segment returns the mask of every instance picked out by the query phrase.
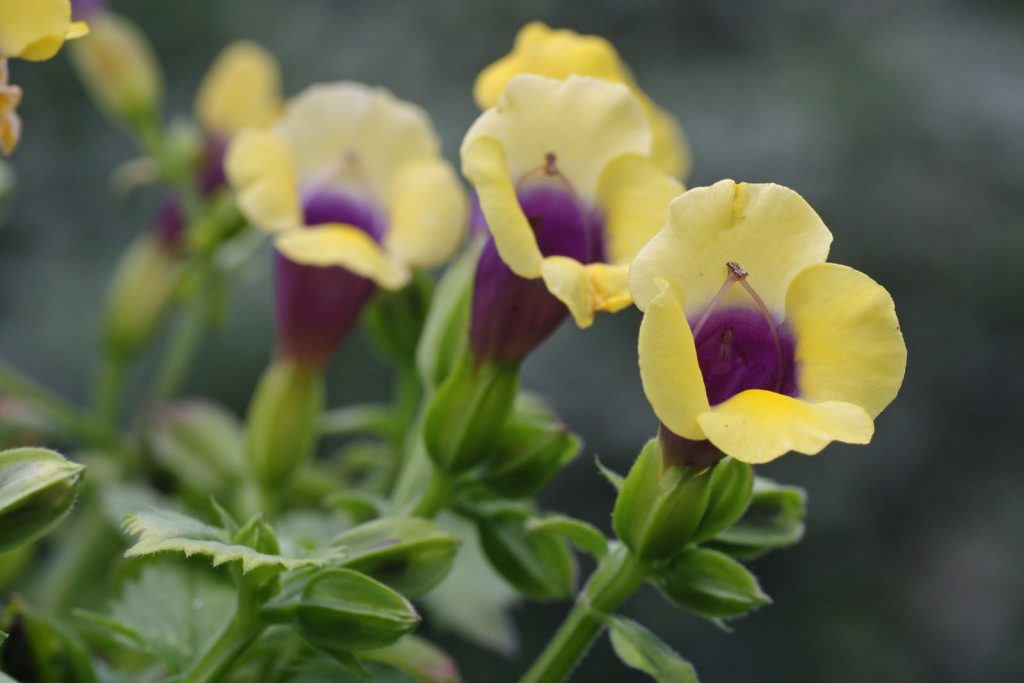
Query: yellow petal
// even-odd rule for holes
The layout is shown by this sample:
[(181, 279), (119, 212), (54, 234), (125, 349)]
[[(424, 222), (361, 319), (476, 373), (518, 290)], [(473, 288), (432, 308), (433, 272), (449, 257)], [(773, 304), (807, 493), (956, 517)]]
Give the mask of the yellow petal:
[(389, 193), (389, 226), (385, 242), (388, 251), (410, 266), (429, 267), (440, 265), (454, 253), (464, 236), (468, 209), (467, 202), (458, 179), (450, 165), (440, 157), (413, 161), (401, 167), (392, 182)]
[(376, 193), (378, 201), (384, 201), (392, 180), (402, 166), (411, 161), (437, 157), (440, 152), (440, 142), (426, 113), (418, 106), (397, 99), (386, 90), (350, 82), (313, 85), (290, 101), (277, 128), (290, 144), (300, 181), (325, 183), (347, 193)]
[(71, 8), (69, 0), (1, 0), (0, 5), (0, 58), (19, 58), (35, 61), (45, 60), (54, 56), (63, 44), (71, 27)]
[(665, 226), (668, 219), (670, 201), (683, 192), (683, 187), (676, 179), (668, 175), (650, 159), (634, 154), (617, 157), (606, 167), (600, 178), (598, 193), (598, 203), (603, 212), (608, 243), (608, 255), (610, 263), (629, 264), (644, 245)]
[(669, 174), (677, 178), (685, 178), (689, 175), (692, 161), (688, 142), (681, 127), (673, 115), (661, 108), (651, 103), (645, 105), (645, 101), (641, 100), (652, 131), (652, 146), (651, 157), (652, 161)]
[(797, 340), (796, 355), (799, 371), (798, 382), (802, 396), (811, 401), (845, 401), (862, 407), (874, 418), (895, 398), (902, 383), (906, 364), (907, 353), (892, 299), (886, 290), (864, 274), (844, 266), (833, 264), (819, 264), (802, 271), (791, 283), (786, 299), (787, 319)]
[[(785, 295), (791, 281), (805, 267), (825, 261), (833, 237), (820, 218), (805, 200), (792, 190), (775, 184), (739, 184), (724, 179), (712, 186), (691, 189), (672, 202), (668, 225), (642, 249), (631, 266), (630, 287), (637, 305), (643, 310), (659, 290), (657, 279), (667, 277), (686, 298), (686, 314), (688, 318), (698, 317), (725, 282), (728, 262), (736, 262), (750, 273), (748, 281), (771, 311), (781, 317), (784, 311)], [(748, 295), (739, 287), (733, 287), (724, 304), (750, 305)]]
[(236, 193), (239, 206), (248, 220), (258, 227), (270, 231), (284, 230), (302, 225), (297, 183), (290, 151), (285, 140), (271, 131), (251, 129), (239, 134), (231, 144), (225, 162), (227, 176)]
[(82, 21), (76, 21), (71, 23), (65, 36), (66, 40), (71, 40), (83, 37), (89, 34), (90, 28), (86, 22)]
[(581, 35), (573, 31), (564, 29), (554, 30), (540, 22), (533, 22), (523, 27), (517, 35), (513, 51), (482, 71), (474, 84), (474, 97), (480, 109), (488, 109), (496, 104), (509, 81), (517, 75), (534, 74), (562, 80), (574, 75), (590, 76), (617, 83), (629, 80), (628, 70), (621, 61), (613, 46), (606, 40), (597, 36)]
[(543, 258), (533, 231), (520, 206), (513, 183), (506, 170), (505, 152), (498, 140), (488, 137), (482, 137), (462, 144), (462, 169), (465, 176), (474, 186), (489, 229), (501, 258), (520, 277), (535, 278), (540, 276)]
[(632, 302), (628, 289), (628, 270), (626, 266), (595, 263), (584, 265), (573, 259), (562, 256), (545, 257), (542, 266), (542, 276), (549, 291), (566, 305), (578, 326), (583, 329), (592, 325), (595, 311), (615, 312), (629, 306)]
[(515, 185), (526, 174), (538, 175), (544, 168), (546, 158), (553, 153), (558, 169), (583, 200), (593, 203), (600, 174), (612, 159), (626, 153), (649, 154), (651, 141), (650, 129), (637, 102), (626, 87), (587, 77), (574, 76), (562, 81), (531, 75), (521, 75), (511, 80), (496, 106), (482, 114), (469, 130), (463, 143), (463, 152), (480, 138), (493, 137), (504, 149), (507, 174)]
[(640, 328), (638, 349), (640, 370), (644, 391), (656, 415), (667, 428), (685, 438), (698, 440), (706, 438), (697, 418), (710, 409), (701, 372), (698, 364), (695, 344), (691, 329), (683, 313), (684, 302), (668, 281), (662, 280), (657, 283), (658, 292), (648, 303)]
[(367, 234), (354, 226), (342, 224), (328, 224), (323, 226), (290, 230), (280, 234), (275, 240), (275, 247), (289, 259), (298, 263), (315, 266), (341, 266), (359, 275), (371, 279), (377, 284), (388, 289), (400, 289), (410, 280), (410, 272), (405, 266), (391, 257)]
[(753, 464), (769, 462), (791, 451), (812, 455), (816, 454), (833, 441), (858, 444), (868, 443), (873, 435), (872, 417), (862, 407), (849, 403), (834, 401), (811, 403), (765, 390), (746, 390), (698, 416), (698, 422), (707, 438), (724, 453), (738, 460)]
[(230, 136), (246, 127), (262, 127), (270, 125), (280, 116), (283, 105), (280, 92), (280, 68), (273, 55), (256, 43), (249, 41), (237, 41), (226, 47), (218, 56), (200, 85), (195, 106), (196, 116), (206, 129)]

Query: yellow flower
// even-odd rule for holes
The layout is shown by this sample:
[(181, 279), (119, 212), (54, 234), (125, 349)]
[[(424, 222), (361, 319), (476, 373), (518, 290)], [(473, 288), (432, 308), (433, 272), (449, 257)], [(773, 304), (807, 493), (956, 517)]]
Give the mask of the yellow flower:
[(815, 211), (794, 191), (774, 184), (739, 184), (726, 180), (709, 187), (692, 189), (672, 202), (669, 224), (640, 251), (630, 270), (630, 286), (637, 305), (645, 312), (639, 339), (640, 368), (645, 392), (663, 426), (687, 440), (708, 440), (725, 454), (749, 463), (764, 463), (791, 451), (814, 455), (832, 441), (866, 444), (873, 435), (873, 419), (893, 400), (903, 380), (907, 353), (889, 293), (866, 275), (845, 266), (825, 262), (832, 236)]
[(534, 74), (562, 80), (572, 75), (589, 76), (607, 81), (626, 85), (637, 99), (652, 131), (653, 141), (650, 157), (664, 170), (676, 177), (685, 178), (690, 168), (690, 155), (684, 134), (673, 116), (658, 106), (637, 86), (629, 69), (609, 42), (598, 36), (581, 35), (568, 29), (553, 30), (541, 22), (532, 22), (521, 29), (516, 38), (513, 51), (484, 69), (477, 78), (474, 89), (475, 100), (481, 109), (493, 108), (507, 85), (516, 76), (522, 74)]
[(196, 97), (195, 108), (196, 117), (207, 132), (228, 137), (246, 127), (266, 127), (277, 121), (283, 108), (280, 68), (273, 55), (256, 43), (249, 41), (237, 41), (223, 49), (203, 79)]
[(526, 74), (512, 79), (495, 107), (482, 114), (466, 134), (461, 151), (463, 172), (473, 186), (500, 257), (516, 276), (528, 279), (542, 278), (549, 291), (566, 305), (580, 328), (591, 325), (596, 310), (617, 311), (631, 303), (627, 280), (628, 264), (647, 240), (665, 223), (669, 201), (683, 190), (680, 184), (650, 160), (651, 132), (640, 106), (626, 87), (593, 78), (572, 76), (564, 81)]
[(42, 61), (54, 56), (66, 40), (83, 35), (89, 31), (83, 22), (72, 22), (70, 0), (0, 0), (0, 59), (17, 58), (33, 61)]
[(385, 288), (397, 289), (409, 282), (410, 268), (435, 266), (446, 260), (461, 242), (467, 205), (454, 171), (440, 156), (440, 142), (426, 114), (418, 106), (398, 100), (385, 90), (348, 82), (313, 86), (290, 101), (280, 122), (268, 130), (247, 129), (235, 136), (227, 155), (226, 170), (244, 215), (256, 226), (276, 234), (276, 249), (293, 262), (315, 266), (340, 266)]
[(20, 138), (21, 121), (17, 111), (22, 95), (21, 88), (8, 82), (8, 69), (6, 60), (0, 59), (0, 154), (6, 156), (12, 153)]

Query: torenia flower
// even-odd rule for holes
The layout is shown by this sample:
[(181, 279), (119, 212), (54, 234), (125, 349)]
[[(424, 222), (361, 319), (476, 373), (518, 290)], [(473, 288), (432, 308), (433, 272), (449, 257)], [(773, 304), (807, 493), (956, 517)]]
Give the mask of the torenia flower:
[(12, 153), (20, 138), (21, 122), (16, 111), (22, 95), (21, 89), (8, 81), (8, 59), (18, 58), (33, 61), (47, 60), (55, 55), (67, 39), (78, 37), (89, 31), (85, 23), (72, 21), (70, 0), (0, 0), (0, 154), (7, 155)]
[(668, 225), (640, 251), (631, 268), (630, 285), (637, 305), (645, 312), (639, 336), (640, 369), (645, 392), (664, 428), (681, 439), (669, 439), (670, 446), (688, 442), (713, 446), (734, 459), (763, 464), (791, 451), (815, 455), (832, 441), (866, 444), (873, 436), (873, 420), (894, 398), (902, 382), (907, 354), (890, 294), (866, 275), (842, 265), (825, 263), (832, 236), (815, 211), (794, 191), (774, 184), (737, 184), (726, 179), (710, 187), (692, 189), (672, 202)]
[(471, 330), (473, 347), (478, 363), (498, 359), (515, 363), (548, 336), (570, 311), (579, 327), (589, 327), (597, 310), (618, 311), (631, 303), (627, 280), (628, 264), (643, 245), (666, 222), (668, 201), (682, 191), (680, 184), (650, 160), (651, 132), (642, 109), (626, 87), (593, 78), (572, 76), (562, 81), (525, 74), (510, 81), (497, 105), (483, 114), (468, 131), (461, 149), (463, 172), (474, 187), (492, 238), (482, 252), (476, 273)]
[(563, 80), (572, 75), (590, 76), (614, 83), (624, 83), (637, 99), (652, 131), (651, 158), (666, 171), (676, 177), (685, 178), (690, 166), (689, 149), (682, 131), (673, 116), (658, 106), (638, 87), (629, 69), (609, 42), (600, 36), (582, 35), (567, 29), (554, 30), (539, 22), (532, 22), (521, 29), (516, 38), (513, 51), (484, 69), (475, 81), (474, 94), (477, 104), (483, 109), (494, 107), (509, 81), (519, 74), (534, 74)]
[(253, 224), (276, 235), (277, 261), (277, 314), (283, 354), (314, 364), (324, 363), (356, 319), (377, 285), (390, 289), (401, 289), (410, 279), (412, 267), (431, 267), (444, 262), (461, 242), (466, 210), (465, 198), (452, 168), (440, 157), (440, 142), (425, 112), (414, 105), (398, 100), (386, 91), (355, 83), (338, 83), (311, 87), (290, 102), (282, 119), (272, 129), (243, 131), (230, 146), (225, 167), (241, 210)]

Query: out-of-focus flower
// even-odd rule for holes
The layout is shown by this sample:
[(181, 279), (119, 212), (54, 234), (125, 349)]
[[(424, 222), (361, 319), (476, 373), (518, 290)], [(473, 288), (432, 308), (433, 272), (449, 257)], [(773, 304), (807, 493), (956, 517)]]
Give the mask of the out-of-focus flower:
[(649, 123), (652, 133), (651, 158), (668, 173), (684, 179), (690, 168), (690, 154), (684, 134), (673, 116), (658, 106), (640, 89), (627, 65), (623, 62), (612, 44), (602, 37), (580, 34), (568, 29), (552, 29), (540, 22), (531, 22), (518, 32), (512, 52), (485, 68), (477, 78), (474, 89), (474, 96), (479, 107), (485, 109), (495, 106), (510, 80), (521, 74), (535, 74), (563, 80), (572, 75), (589, 76), (615, 83), (625, 84), (637, 99)]
[(510, 81), (497, 105), (480, 116), (468, 132), (462, 146), (462, 171), (473, 185), (492, 238), (483, 251), (477, 268), (470, 335), (478, 363), (498, 359), (515, 363), (550, 334), (570, 311), (579, 327), (589, 327), (597, 310), (618, 311), (631, 303), (627, 282), (628, 265), (642, 245), (666, 223), (669, 201), (683, 190), (680, 184), (650, 160), (651, 132), (641, 108), (625, 86), (587, 77), (572, 76), (562, 81), (526, 74)]
[(21, 122), (16, 110), (23, 94), (20, 88), (9, 83), (7, 59), (17, 58), (33, 61), (42, 61), (54, 56), (66, 40), (84, 35), (89, 31), (85, 23), (72, 21), (70, 0), (0, 0), (0, 154), (6, 156), (12, 153), (20, 138)]
[(462, 239), (467, 205), (454, 171), (440, 156), (440, 143), (426, 114), (417, 106), (398, 100), (386, 91), (355, 83), (336, 83), (312, 86), (289, 103), (282, 119), (271, 129), (242, 131), (231, 144), (225, 166), (242, 211), (252, 223), (277, 235), (277, 312), (283, 354), (314, 364), (324, 363), (356, 319), (377, 285), (394, 290), (408, 283), (412, 268), (439, 265), (451, 255)]
[(645, 392), (663, 426), (686, 441), (708, 441), (723, 453), (748, 463), (764, 463), (791, 451), (814, 455), (832, 441), (866, 444), (873, 435), (873, 420), (894, 398), (903, 380), (907, 353), (889, 293), (866, 275), (842, 265), (825, 263), (832, 236), (816, 212), (794, 191), (774, 184), (737, 184), (726, 179), (710, 187), (693, 189), (672, 202), (670, 223), (640, 251), (631, 268), (630, 284), (636, 304), (645, 312), (639, 339), (640, 368)]

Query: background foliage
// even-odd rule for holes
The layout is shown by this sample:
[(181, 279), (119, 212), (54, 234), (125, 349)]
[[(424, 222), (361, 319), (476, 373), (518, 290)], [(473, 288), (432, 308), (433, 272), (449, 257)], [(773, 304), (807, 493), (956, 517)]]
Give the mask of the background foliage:
[[(869, 273), (888, 288), (896, 301), (911, 356), (900, 399), (880, 418), (871, 448), (835, 446), (815, 462), (793, 455), (761, 472), (810, 489), (807, 542), (753, 565), (778, 606), (741, 620), (732, 636), (666, 607), (647, 588), (625, 609), (686, 655), (708, 681), (996, 681), (1024, 669), (1024, 545), (1021, 541), (1024, 422), (1024, 307), (1018, 303), (1024, 235), (1024, 6), (1009, 0), (821, 3), (799, 0), (745, 2), (514, 2), (183, 0), (173, 3), (115, 0), (112, 7), (140, 22), (154, 42), (167, 72), (172, 109), (185, 113), (204, 69), (222, 45), (239, 36), (259, 40), (282, 60), (288, 94), (318, 80), (349, 79), (380, 84), (428, 109), (441, 133), (450, 159), (475, 114), (470, 87), (480, 68), (508, 50), (517, 28), (532, 18), (611, 38), (652, 97), (682, 118), (696, 157), (692, 187), (724, 178), (788, 184), (809, 200), (837, 236), (834, 259)], [(15, 64), (17, 81), (25, 87), (25, 137), (14, 161), (21, 188), (10, 220), (0, 232), (0, 356), (69, 395), (84, 399), (97, 338), (96, 314), (112, 264), (128, 240), (149, 221), (155, 197), (142, 192), (125, 200), (112, 194), (106, 172), (133, 153), (129, 140), (99, 119), (63, 58), (42, 65)], [(549, 396), (558, 412), (588, 443), (583, 456), (547, 489), (545, 505), (608, 527), (613, 492), (592, 466), (593, 454), (623, 472), (655, 426), (635, 370), (636, 312), (604, 317), (585, 335), (567, 325), (526, 364), (523, 385)], [(233, 293), (233, 310), (222, 334), (208, 343), (189, 387), (241, 410), (270, 351), (273, 338), (267, 260), (258, 259)], [(439, 637), (460, 662), (467, 680), (512, 681), (553, 632), (568, 607), (558, 603), (519, 610), (524, 664), (509, 665), (454, 638)], [(331, 405), (388, 395), (386, 371), (355, 337), (331, 368)], [(579, 680), (620, 681), (630, 675), (603, 645), (584, 662)]]

